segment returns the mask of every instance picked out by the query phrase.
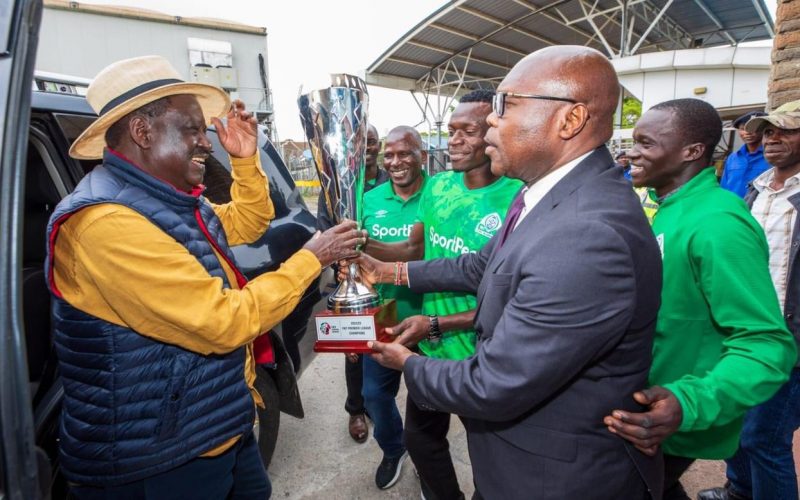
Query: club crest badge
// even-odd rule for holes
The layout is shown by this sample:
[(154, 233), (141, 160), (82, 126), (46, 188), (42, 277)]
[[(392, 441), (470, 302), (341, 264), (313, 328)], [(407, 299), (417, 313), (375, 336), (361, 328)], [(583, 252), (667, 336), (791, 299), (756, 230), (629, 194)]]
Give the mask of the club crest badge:
[(499, 228), (502, 227), (502, 219), (499, 213), (495, 212), (484, 216), (475, 228), (475, 232), (488, 238), (492, 238)]

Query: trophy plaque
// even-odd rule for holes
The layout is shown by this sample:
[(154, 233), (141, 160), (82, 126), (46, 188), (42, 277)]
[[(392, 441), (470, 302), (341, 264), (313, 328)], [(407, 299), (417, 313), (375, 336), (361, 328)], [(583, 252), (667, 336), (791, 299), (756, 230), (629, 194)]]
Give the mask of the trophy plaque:
[[(349, 218), (361, 226), (361, 208), (365, 179), (368, 95), (365, 82), (354, 75), (331, 75), (331, 86), (301, 94), (298, 100), (301, 121), (315, 163), (327, 209), (335, 224)], [(315, 315), (317, 338), (314, 348), (315, 352), (372, 352), (367, 346), (369, 340), (386, 340), (385, 328), (396, 324), (396, 305), (393, 300), (383, 303), (377, 293), (358, 279), (358, 265), (352, 264), (348, 267), (347, 277), (327, 299), (328, 311)]]

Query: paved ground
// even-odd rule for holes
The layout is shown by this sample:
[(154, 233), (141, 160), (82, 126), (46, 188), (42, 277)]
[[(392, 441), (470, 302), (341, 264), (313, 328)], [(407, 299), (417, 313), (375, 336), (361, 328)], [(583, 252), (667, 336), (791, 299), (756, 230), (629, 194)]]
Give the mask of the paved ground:
[[(383, 455), (370, 433), (370, 439), (364, 444), (356, 444), (347, 433), (347, 415), (343, 408), (346, 393), (344, 383), (344, 356), (339, 354), (325, 354), (317, 356), (304, 373), (299, 383), (307, 416), (302, 421), (283, 415), (276, 452), (269, 472), (273, 483), (273, 499), (315, 499), (324, 498), (328, 500), (363, 499), (419, 499), (419, 484), (410, 461), (406, 461), (400, 480), (393, 488), (385, 491), (378, 490), (374, 483), (374, 472)], [(463, 427), (457, 419), (453, 419), (451, 434), (451, 450), (462, 487), (469, 496), (472, 492), (472, 480)], [(403, 383), (398, 399), (399, 409), (404, 413), (406, 393)]]
[[(301, 420), (283, 415), (277, 448), (270, 471), (274, 489), (273, 499), (315, 499), (324, 498), (329, 500), (370, 499), (419, 499), (419, 487), (409, 459), (406, 463), (400, 481), (391, 489), (382, 492), (374, 486), (374, 471), (382, 456), (377, 444), (372, 438), (362, 445), (351, 440), (346, 429), (347, 417), (342, 407), (345, 398), (343, 356), (335, 354), (317, 355), (304, 373), (299, 383), (307, 417)], [(700, 461), (693, 466), (684, 478), (684, 485), (693, 499), (697, 490), (724, 483), (724, 463), (717, 461)], [(458, 419), (453, 419), (450, 436), (451, 448), (461, 486), (468, 498), (472, 491), (472, 479), (464, 431)], [(404, 412), (406, 393), (403, 383), (398, 399), (399, 408)]]

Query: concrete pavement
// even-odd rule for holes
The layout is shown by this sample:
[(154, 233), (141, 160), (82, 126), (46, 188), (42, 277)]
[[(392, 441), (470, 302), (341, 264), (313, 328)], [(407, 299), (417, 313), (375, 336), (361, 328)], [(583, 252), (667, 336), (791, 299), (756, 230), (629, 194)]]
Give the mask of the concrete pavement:
[[(316, 356), (304, 372), (299, 384), (306, 415), (302, 420), (283, 415), (276, 451), (269, 472), (273, 485), (273, 499), (315, 499), (342, 500), (419, 499), (419, 485), (410, 460), (406, 460), (400, 480), (394, 487), (384, 491), (378, 490), (374, 483), (374, 472), (383, 456), (370, 431), (370, 439), (364, 444), (356, 444), (347, 433), (347, 415), (343, 408), (346, 393), (344, 381), (344, 356), (339, 354), (322, 354)], [(468, 499), (473, 491), (471, 471), (464, 430), (458, 418), (452, 418), (450, 436), (451, 450), (462, 489)], [(684, 476), (684, 484), (692, 499), (698, 490), (724, 483), (724, 463), (720, 461), (700, 461)], [(397, 404), (404, 415), (406, 395), (405, 386), (402, 382)]]
[[(322, 354), (316, 356), (301, 377), (300, 386), (306, 417), (301, 420), (283, 415), (276, 450), (269, 472), (273, 485), (273, 499), (322, 499), (330, 500), (419, 499), (419, 482), (414, 473), (410, 458), (405, 461), (400, 480), (394, 487), (384, 491), (378, 489), (374, 482), (375, 471), (382, 457), (382, 452), (372, 437), (372, 428), (370, 424), (370, 438), (366, 443), (358, 444), (351, 439), (347, 430), (348, 417), (343, 408), (346, 394), (344, 379), (344, 354)], [(473, 491), (471, 469), (469, 463), (464, 429), (458, 418), (453, 418), (450, 434), (451, 450), (462, 489), (469, 499)], [(402, 382), (397, 404), (402, 414), (405, 413), (406, 388)]]

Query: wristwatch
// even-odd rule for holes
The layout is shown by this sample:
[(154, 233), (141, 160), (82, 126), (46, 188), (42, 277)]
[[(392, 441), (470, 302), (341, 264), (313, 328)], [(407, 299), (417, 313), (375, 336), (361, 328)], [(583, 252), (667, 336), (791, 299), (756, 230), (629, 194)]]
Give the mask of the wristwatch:
[(432, 342), (437, 342), (442, 338), (442, 333), (439, 327), (438, 316), (434, 315), (429, 315), (429, 327), (428, 340)]

